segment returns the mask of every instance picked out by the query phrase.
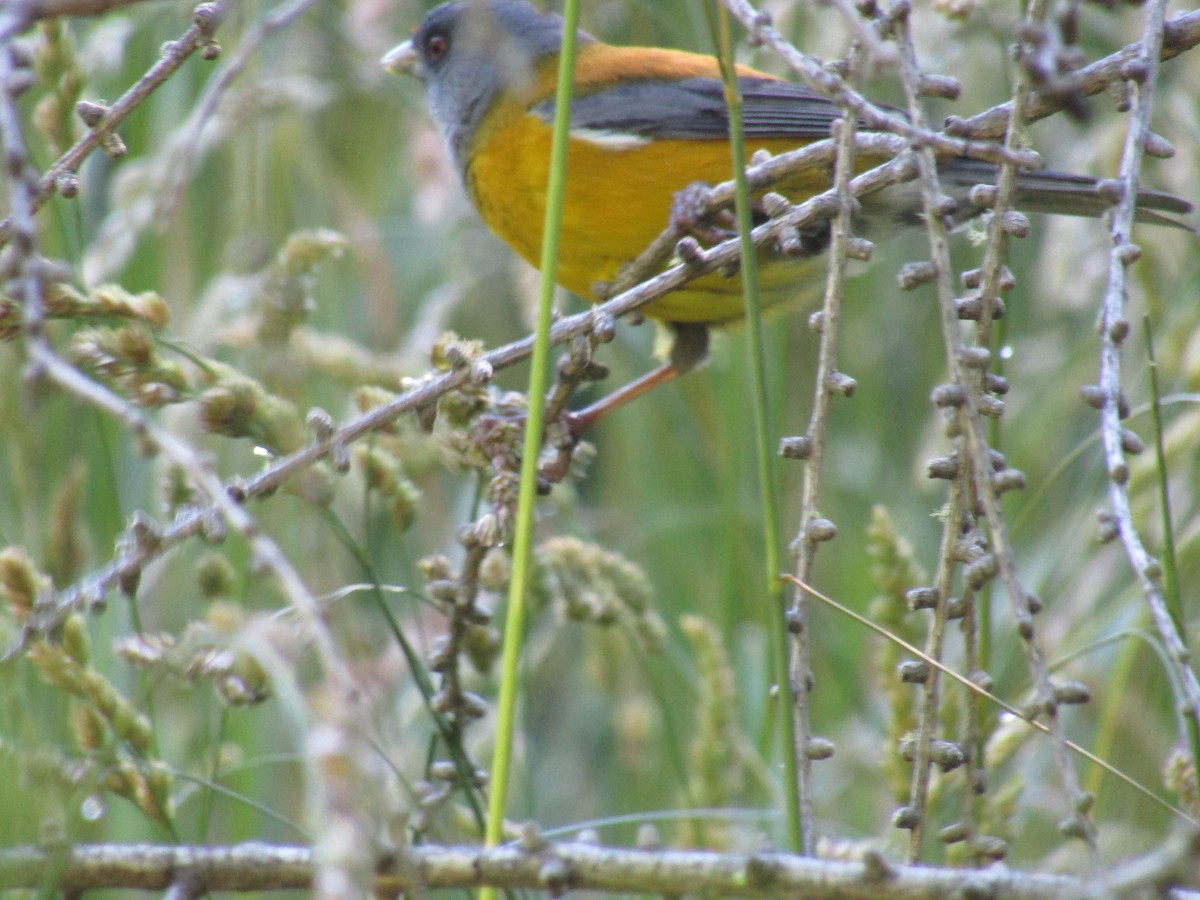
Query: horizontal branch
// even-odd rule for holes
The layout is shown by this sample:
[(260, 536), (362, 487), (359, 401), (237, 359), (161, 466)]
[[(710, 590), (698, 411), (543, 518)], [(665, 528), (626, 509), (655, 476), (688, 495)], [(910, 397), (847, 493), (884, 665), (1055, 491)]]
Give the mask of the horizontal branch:
[[(1143, 57), (1143, 43), (1135, 42), (1110, 55), (1071, 73), (1076, 96), (1093, 96), (1102, 92), (1111, 84), (1129, 78), (1128, 67)], [(1200, 44), (1200, 10), (1192, 10), (1173, 17), (1165, 23), (1160, 59), (1169, 60)], [(998, 139), (1004, 136), (1012, 113), (1012, 102), (1007, 102), (961, 121), (953, 131), (968, 134), (977, 139), (987, 138)], [(1026, 101), (1025, 120), (1029, 122), (1040, 120), (1061, 110), (1067, 101), (1063, 96), (1033, 92)]]
[[(1002, 867), (966, 869), (892, 865), (876, 853), (854, 862), (824, 860), (779, 853), (734, 854), (687, 850), (635, 850), (580, 843), (542, 844), (532, 849), (514, 845), (490, 849), (420, 845), (400, 854), (376, 875), (376, 893), (388, 894), (420, 889), (492, 886), (509, 889), (580, 890), (751, 897), (793, 895), (883, 899), (970, 896), (1031, 900), (1089, 896), (1092, 883), (1075, 877), (1024, 872)], [(192, 892), (310, 889), (315, 869), (311, 848), (248, 843), (223, 847), (134, 844), (89, 845), (57, 849), (29, 846), (0, 850), (0, 890), (53, 886), (71, 893), (90, 889), (117, 888), (161, 891), (183, 884)], [(1111, 890), (1195, 883), (1193, 870), (1200, 847), (1193, 837), (1178, 837), (1146, 856), (1108, 872), (1096, 882)]]

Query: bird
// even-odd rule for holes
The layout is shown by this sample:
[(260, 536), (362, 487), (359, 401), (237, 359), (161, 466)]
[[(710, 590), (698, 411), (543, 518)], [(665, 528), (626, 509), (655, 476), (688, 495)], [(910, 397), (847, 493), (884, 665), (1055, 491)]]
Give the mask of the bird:
[[(584, 300), (599, 302), (598, 290), (649, 245), (672, 220), (681, 192), (698, 183), (719, 183), (732, 177), (728, 108), (718, 62), (712, 56), (675, 49), (609, 45), (579, 30), (557, 281)], [(414, 75), (423, 82), (426, 103), (469, 197), (485, 224), (529, 264), (539, 265), (563, 20), (553, 13), (541, 13), (525, 0), (452, 0), (431, 9), (409, 39), (388, 52), (380, 62), (389, 72)], [(741, 280), (714, 272), (646, 305), (640, 312), (670, 329), (672, 342), (666, 363), (572, 416), (573, 434), (649, 389), (693, 369), (707, 358), (710, 328), (734, 323), (744, 317)], [(844, 109), (811, 88), (740, 65), (736, 70), (747, 149), (779, 154), (829, 137)], [(830, 226), (826, 223), (801, 235), (801, 253), (761, 251), (760, 292), (767, 308), (819, 292)], [(1054, 171), (1022, 171), (1017, 177), (1016, 207), (1024, 211), (1099, 217), (1111, 204), (1096, 192), (1096, 179)], [(853, 221), (854, 233), (874, 242), (923, 223), (920, 191), (910, 182), (863, 195)], [(939, 159), (940, 186), (955, 204), (949, 218), (958, 223), (982, 212), (967, 199), (970, 187), (996, 179), (996, 166), (972, 158)], [(1172, 194), (1142, 190), (1137, 199), (1138, 220), (1188, 228), (1170, 216), (1190, 214), (1192, 204)], [(795, 204), (830, 188), (833, 173), (827, 165), (813, 165), (771, 188)]]

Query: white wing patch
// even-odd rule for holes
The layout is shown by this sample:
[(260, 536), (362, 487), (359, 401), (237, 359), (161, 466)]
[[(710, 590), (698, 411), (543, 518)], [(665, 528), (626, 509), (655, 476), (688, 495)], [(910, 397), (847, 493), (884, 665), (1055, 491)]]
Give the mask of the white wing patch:
[(651, 143), (651, 139), (647, 137), (613, 130), (585, 128), (571, 128), (570, 137), (574, 139), (584, 141), (600, 148), (616, 152), (633, 150)]

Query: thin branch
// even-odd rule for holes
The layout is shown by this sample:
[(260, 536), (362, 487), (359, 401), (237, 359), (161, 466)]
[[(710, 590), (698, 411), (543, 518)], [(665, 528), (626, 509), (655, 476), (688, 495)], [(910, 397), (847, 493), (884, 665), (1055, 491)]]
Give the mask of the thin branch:
[(1027, 153), (1015, 154), (992, 142), (984, 143), (952, 137), (932, 130), (897, 113), (874, 104), (848, 85), (843, 78), (831, 72), (818, 60), (798, 50), (771, 25), (769, 16), (754, 8), (748, 0), (726, 0), (728, 6), (750, 32), (752, 39), (771, 48), (793, 69), (808, 86), (834, 101), (838, 106), (857, 113), (862, 128), (884, 131), (904, 137), (917, 146), (928, 146), (947, 156), (965, 156), (998, 162), (1006, 159), (1019, 164), (1028, 164), (1029, 158)]
[[(728, 854), (700, 851), (650, 851), (542, 841), (529, 846), (511, 845), (491, 849), (421, 845), (408, 848), (377, 872), (374, 890), (382, 895), (441, 888), (493, 887), (552, 891), (583, 890), (630, 893), (750, 897), (827, 896), (881, 900), (979, 896), (1033, 900), (1091, 896), (1114, 885), (1106, 876), (1093, 882), (1069, 876), (1028, 873), (997, 867), (979, 870), (892, 865), (875, 852), (856, 862), (822, 860), (778, 853)], [(163, 890), (180, 881), (207, 891), (239, 892), (312, 888), (315, 865), (312, 849), (251, 843), (231, 846), (85, 845), (62, 849), (27, 846), (0, 850), (0, 889), (35, 888), (48, 883), (67, 893), (101, 888)], [(1112, 873), (1126, 892), (1195, 884), (1200, 847), (1192, 836), (1180, 836)]]
[[(997, 162), (993, 141), (1004, 138), (1012, 117), (1012, 103), (1006, 102), (966, 119), (951, 116), (946, 123), (948, 132), (969, 134), (978, 140), (961, 147), (962, 152), (949, 154)], [(628, 290), (659, 270), (671, 258), (682, 233), (668, 226), (638, 258), (625, 267), (611, 284), (600, 285), (600, 295), (608, 299)], [(833, 163), (835, 147), (833, 142), (821, 141), (793, 153), (782, 154), (748, 171), (751, 189), (761, 190), (780, 180), (782, 171), (793, 172), (816, 163)], [(1093, 96), (1122, 80), (1125, 67), (1141, 53), (1142, 43), (1134, 43), (1075, 72), (1073, 82), (1077, 96)], [(1200, 43), (1200, 10), (1179, 14), (1168, 23), (1161, 53), (1164, 60), (1173, 58)], [(1059, 93), (1041, 94), (1034, 92), (1026, 100), (1025, 122), (1034, 122), (1062, 110), (1069, 101)], [(730, 206), (734, 197), (732, 181), (711, 188), (699, 213), (705, 215)], [(873, 148), (864, 145), (863, 140), (878, 140), (880, 145), (874, 152), (895, 154), (908, 145), (906, 141), (889, 142), (892, 134), (859, 135), (856, 145), (858, 154), (871, 155)], [(732, 11), (742, 13), (749, 7), (739, 1)], [(1021, 164), (1033, 162), (1030, 154), (1019, 154)]]
[[(914, 863), (920, 859), (923, 838), (929, 827), (927, 801), (932, 773), (932, 748), (941, 700), (940, 668), (954, 573), (957, 565), (956, 548), (963, 535), (963, 522), (968, 513), (969, 479), (960, 473), (951, 483), (938, 561), (934, 613), (926, 638), (926, 654), (940, 665), (931, 669), (923, 688), (923, 698), (919, 708), (908, 805), (898, 810), (892, 819), (896, 827), (909, 830), (908, 861)], [(955, 308), (947, 227), (934, 154), (927, 147), (915, 150), (919, 171), (918, 183), (922, 198), (941, 321), (952, 379), (957, 383), (955, 367), (958, 356), (958, 316)], [(916, 125), (923, 126), (926, 119), (920, 91), (921, 73), (909, 30), (909, 7), (906, 0), (897, 0), (888, 11), (893, 21), (893, 36), (899, 49), (901, 79), (908, 105), (908, 113)], [(963, 448), (958, 441), (960, 457)]]
[[(58, 189), (65, 179), (72, 179), (87, 157), (101, 146), (123, 121), (176, 72), (195, 52), (213, 46), (215, 30), (223, 18), (229, 0), (214, 0), (196, 7), (193, 25), (177, 40), (164, 45), (162, 57), (117, 100), (105, 112), (102, 119), (91, 127), (80, 139), (49, 167), (38, 183), (36, 193), (20, 214), (37, 212)], [(11, 11), (0, 12), (0, 46), (4, 46), (6, 33), (20, 33)], [(14, 219), (10, 217), (0, 223), (0, 248), (12, 240)]]
[[(1163, 593), (1161, 564), (1147, 551), (1134, 524), (1128, 489), (1129, 468), (1125, 460), (1125, 439), (1122, 424), (1121, 347), (1131, 328), (1126, 313), (1128, 268), (1137, 260), (1141, 250), (1129, 240), (1135, 213), (1139, 173), (1150, 128), (1154, 88), (1158, 79), (1160, 53), (1166, 42), (1165, 0), (1155, 0), (1148, 7), (1140, 55), (1128, 60), (1123, 72), (1136, 86), (1133, 111), (1121, 161), (1118, 179), (1120, 198), (1112, 213), (1110, 228), (1112, 247), (1109, 258), (1107, 287), (1103, 299), (1099, 386), (1104, 401), (1100, 411), (1101, 438), (1109, 481), (1108, 497), (1119, 538), (1167, 650), (1166, 657), (1183, 694), (1181, 706), (1194, 723), (1200, 720), (1200, 682), (1190, 664), (1186, 644), (1176, 627)], [(1184, 740), (1191, 743), (1185, 729)]]
[[(118, 419), (149, 453), (160, 453), (181, 469), (206, 499), (207, 507), (196, 525), (217, 539), (230, 527), (244, 537), (257, 563), (270, 574), (306, 626), (327, 679), (326, 690), (337, 701), (327, 705), (332, 712), (318, 713), (308, 735), (315, 745), (310, 748), (325, 775), (314, 814), (326, 825), (321, 839), (328, 842), (332, 833), (356, 850), (322, 855), (315, 882), (317, 896), (327, 895), (328, 884), (346, 884), (341, 875), (363, 861), (382, 816), (370, 816), (377, 809), (357, 800), (375, 790), (375, 780), (364, 775), (367, 766), (347, 765), (346, 761), (376, 760), (363, 736), (358, 711), (366, 692), (358, 684), (316, 602), (294, 566), (275, 541), (265, 534), (199, 451), (116, 392), (74, 368), (54, 350), (43, 328), (45, 292), (54, 270), (40, 255), (34, 218), (38, 203), (38, 184), (26, 150), (17, 99), (32, 82), (23, 57), (11, 42), (0, 45), (0, 143), (9, 184), (13, 243), (7, 261), (23, 305), (22, 330), (31, 380), (52, 383), (68, 394)], [(223, 0), (197, 7), (193, 29), (195, 46), (210, 46), (223, 10)], [(72, 607), (48, 597), (36, 600), (34, 614), (23, 625), (21, 643), (36, 635), (44, 606), (60, 621)], [(151, 557), (163, 552), (158, 532), (144, 525), (130, 530), (136, 552)], [(166, 888), (170, 896), (193, 896), (200, 889), (197, 880), (182, 872), (172, 875)], [(156, 66), (163, 81), (191, 53), (168, 51), (169, 65)], [(148, 76), (138, 82), (150, 90), (160, 82)], [(89, 594), (88, 603), (103, 603), (103, 592)], [(128, 108), (137, 105), (131, 90)], [(339, 765), (329, 765), (336, 755)]]
[[(1042, 734), (1050, 735), (1050, 728), (1036, 718), (1040, 710), (1016, 707), (978, 684), (970, 678), (953, 669), (904, 640), (884, 626), (852, 610), (809, 585), (785, 575), (785, 579), (828, 606), (894, 644), (957, 683), (967, 691), (1026, 724)], [(1067, 740), (1067, 747), (1074, 753), (1120, 781), (1172, 814), (1192, 828), (1200, 828), (1200, 821), (1110, 763), (1078, 744)]]
[[(927, 147), (915, 150), (920, 173), (918, 183), (922, 193), (947, 363), (957, 411), (955, 430), (963, 437), (958, 443), (960, 459), (971, 470), (972, 487), (988, 524), (994, 562), (1008, 595), (1017, 629), (1022, 641), (1040, 709), (1048, 719), (1055, 760), (1062, 786), (1072, 801), (1073, 813), (1062, 825), (1063, 831), (1082, 838), (1096, 856), (1095, 827), (1088, 814), (1092, 801), (1081, 789), (1067, 746), (1058, 712), (1058, 705), (1042, 651), (1037, 643), (1032, 618), (1040, 603), (1020, 584), (1007, 527), (1000, 504), (998, 484), (1014, 485), (1022, 482), (1019, 473), (995, 473), (982, 424), (979, 399), (969, 388), (970, 381), (964, 361), (969, 354), (962, 340), (954, 297), (947, 228), (934, 153)], [(903, 79), (911, 117), (918, 127), (924, 124), (924, 112), (920, 99), (920, 74), (909, 28), (907, 0), (896, 0), (896, 39), (901, 51)], [(958, 529), (958, 522), (949, 522), (947, 529)], [(922, 744), (930, 738), (928, 734), (919, 735)]]
[[(36, 229), (33, 218), (36, 207), (36, 185), (27, 175), (29, 164), (16, 103), (15, 86), (21, 82), (16, 58), (10, 45), (0, 49), (0, 83), (7, 88), (0, 93), (0, 138), (6, 159), (10, 160), (10, 191), (15, 255), (25, 312), (23, 326), (33, 376), (48, 379), (72, 395), (115, 416), (151, 450), (160, 451), (186, 472), (208, 499), (212, 511), (247, 539), (260, 562), (274, 573), (282, 589), (308, 625), (327, 672), (346, 691), (354, 684), (312, 597), (292, 565), (274, 541), (260, 533), (255, 522), (196, 451), (119, 395), (77, 370), (56, 354), (43, 332), (42, 312), (47, 266), (38, 258)], [(204, 35), (201, 43), (210, 41), (221, 11), (215, 7), (198, 17), (189, 34)], [(148, 74), (138, 84), (158, 84)], [(157, 542), (140, 541), (147, 551)], [(167, 57), (181, 63), (187, 54)], [(208, 517), (207, 528), (221, 528)], [(94, 603), (104, 595), (89, 594)]]
[[(829, 413), (835, 397), (852, 395), (854, 382), (837, 368), (838, 341), (846, 276), (852, 245), (860, 258), (869, 255), (865, 242), (852, 238), (852, 223), (857, 201), (851, 191), (858, 121), (854, 112), (847, 109), (835, 134), (837, 148), (833, 190), (838, 198), (838, 211), (832, 222), (827, 279), (819, 323), (820, 338), (812, 411), (799, 454), (805, 458), (798, 533), (792, 544), (796, 549), (794, 565), (798, 580), (809, 582), (819, 545), (833, 535), (832, 523), (820, 518), (819, 507), (822, 466), (828, 430)], [(797, 755), (805, 852), (815, 854), (814, 795), (812, 780), (812, 755), (807, 752), (812, 736), (810, 717), (811, 668), (808, 595), (798, 589), (793, 595), (788, 615), (794, 635), (791, 648), (790, 671), (791, 690), (795, 707), (795, 751)], [(848, 78), (856, 82), (863, 53), (856, 42), (847, 57)], [(872, 24), (862, 21), (864, 30), (875, 36), (875, 45), (880, 39)]]
[[(987, 240), (978, 276), (979, 315), (975, 331), (975, 346), (981, 350), (980, 358), (990, 362), (994, 311), (1000, 308), (1000, 294), (1008, 287), (1004, 263), (1010, 230), (1007, 216), (1017, 197), (1018, 167), (1006, 161), (999, 167), (988, 226)], [(983, 720), (977, 694), (969, 690), (964, 696), (965, 720), (966, 789), (963, 821), (967, 828), (967, 840), (978, 837), (977, 811), (980, 797), (978, 788), (986, 783)], [(962, 630), (967, 671), (975, 678), (987, 673), (980, 667), (988, 662), (986, 648), (990, 644), (991, 608), (987, 585), (964, 584)], [(1023, 138), (1028, 105), (1035, 98), (1030, 90), (1031, 74), (1029, 65), (1017, 65), (1012, 91), (1011, 114), (1004, 133), (1005, 146), (1015, 150)], [(1020, 33), (1024, 39), (1017, 47), (1024, 49), (1029, 44), (1027, 36), (1043, 28), (1046, 12), (1044, 0), (1029, 0)], [(954, 523), (966, 510), (961, 507), (961, 500), (978, 495), (966, 483), (967, 467), (961, 465), (952, 491), (951, 506), (960, 505), (947, 520)], [(966, 386), (976, 400), (993, 383), (982, 368), (973, 367), (963, 373), (970, 379)], [(943, 567), (939, 567), (939, 598), (949, 598), (950, 582), (940, 580), (952, 574)], [(943, 553), (954, 551), (949, 540), (943, 547)], [(981, 629), (985, 651), (980, 651)], [(994, 436), (999, 434), (998, 424), (993, 430)]]
[(908, 804), (892, 818), (895, 825), (909, 830), (908, 861), (914, 863), (920, 859), (923, 839), (928, 827), (927, 807), (933, 767), (931, 747), (934, 740), (941, 707), (941, 666), (955, 571), (957, 567), (956, 550), (963, 537), (962, 523), (967, 515), (967, 499), (970, 493), (968, 476), (961, 469), (952, 481), (944, 513), (945, 517), (939, 551), (935, 585), (937, 601), (927, 628), (924, 656), (940, 664), (930, 668), (921, 688), (922, 699), (917, 712), (916, 743), (914, 747)]
[[(1166, 22), (1159, 37), (1150, 42), (1136, 42), (1073, 73), (1074, 96), (1081, 97), (1093, 96), (1102, 92), (1111, 85), (1126, 80), (1128, 64), (1143, 60), (1148, 50), (1156, 59), (1167, 61), (1200, 44), (1200, 10), (1192, 10), (1178, 15)], [(967, 135), (977, 139), (998, 139), (1003, 136), (1012, 116), (1012, 105), (1010, 101), (963, 120), (947, 121), (947, 130), (951, 133)], [(1063, 110), (1069, 99), (1055, 93), (1045, 94), (1034, 92), (1026, 98), (1025, 121), (1031, 123)]]
[[(877, 67), (894, 68), (898, 62), (898, 55), (894, 46), (884, 40), (868, 16), (869, 6), (857, 6), (849, 0), (823, 0), (836, 11), (851, 30), (856, 41), (866, 56), (866, 62)], [(856, 90), (861, 86), (853, 77), (853, 68), (847, 74)]]

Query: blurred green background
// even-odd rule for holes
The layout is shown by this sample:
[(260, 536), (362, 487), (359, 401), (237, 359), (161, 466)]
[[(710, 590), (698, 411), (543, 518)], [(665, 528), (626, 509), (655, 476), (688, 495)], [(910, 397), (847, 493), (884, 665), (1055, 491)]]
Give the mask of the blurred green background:
[[(535, 278), (473, 215), (422, 108), (419, 83), (386, 75), (377, 62), (433, 5), (401, 0), (324, 2), (260, 42), (200, 132), (188, 124), (213, 77), (274, 7), (238, 2), (217, 34), (226, 54), (214, 64), (194, 58), (120, 128), (129, 155), (87, 161), (78, 200), (53, 199), (39, 217), (45, 254), (66, 261), (77, 289), (109, 282), (163, 296), (172, 320), (157, 333), (157, 351), (188, 374), (183, 398), (157, 414), (166, 426), (211, 454), (222, 477), (253, 474), (265, 461), (253, 442), (208, 434), (193, 401), (204, 388), (195, 356), (229, 363), (304, 411), (320, 405), (340, 421), (355, 414), (354, 390), (367, 382), (392, 389), (428, 370), (431, 347), (445, 329), (494, 347), (530, 332)], [(638, 566), (665, 639), (641, 640), (625, 611), (613, 626), (572, 620), (551, 588), (530, 622), (512, 818), (563, 829), (601, 821), (606, 841), (630, 843), (639, 823), (655, 816), (667, 842), (739, 847), (782, 841), (776, 744), (771, 735), (761, 528), (743, 331), (722, 334), (707, 368), (654, 393), (599, 425), (594, 456), (583, 477), (556, 488), (539, 508), (538, 539), (572, 537)], [(96, 669), (153, 723), (152, 758), (172, 773), (170, 825), (155, 821), (101, 785), (123, 746), (85, 754), (72, 730), (77, 705), (20, 658), (0, 670), (0, 846), (63, 833), (73, 841), (299, 841), (318, 832), (309, 796), (321, 779), (307, 741), (320, 690), (310, 651), (270, 579), (257, 570), (239, 537), (216, 547), (193, 539), (151, 566), (133, 600), (113, 594), (107, 612), (86, 618)], [(1017, 280), (1003, 324), (1004, 371), (1012, 386), (996, 440), (1030, 487), (1004, 497), (1022, 578), (1045, 602), (1038, 635), (1061, 675), (1087, 683), (1093, 703), (1064, 713), (1068, 734), (1156, 792), (1174, 797), (1161, 772), (1178, 739), (1174, 701), (1144, 604), (1119, 546), (1095, 540), (1106, 488), (1094, 414), (1077, 396), (1096, 376), (1099, 344), (1094, 325), (1106, 275), (1106, 228), (1096, 221), (1041, 219), (1008, 258)], [(887, 594), (885, 520), (927, 573), (935, 565), (946, 485), (925, 478), (924, 461), (949, 451), (928, 395), (945, 375), (933, 290), (898, 291), (896, 266), (926, 255), (920, 232), (878, 248), (874, 264), (849, 282), (840, 368), (858, 380), (858, 394), (834, 405), (820, 512), (839, 526), (817, 557), (816, 586), (920, 644), (925, 622)], [(0, 546), (19, 546), (62, 587), (104, 564), (135, 510), (168, 520), (170, 473), (111, 418), (55, 391), (32, 392), (22, 383), (23, 351), (12, 341), (0, 348)], [(418, 493), (406, 531), (364, 482), (362, 466), (249, 506), (319, 595), (373, 580), (405, 589), (383, 597), (419, 652), (444, 631), (444, 618), (428, 601), (418, 561), (436, 552), (457, 559), (456, 528), (473, 519), (480, 479), (457, 463), (441, 431), (423, 437), (411, 425), (383, 440)], [(888, 822), (909, 777), (894, 745), (913, 694), (895, 684), (895, 650), (859, 625), (818, 606), (813, 623), (815, 731), (836, 741), (837, 756), (817, 766), (817, 813), (823, 835), (835, 841), (877, 838), (892, 852), (904, 845)], [(442, 757), (409, 671), (368, 590), (331, 601), (327, 614), (356, 675), (371, 688), (369, 729), (388, 774), (387, 803), (411, 808), (430, 759)], [(1164, 394), (1200, 391), (1200, 242), (1186, 233), (1140, 226), (1124, 389), (1138, 411), (1149, 399), (1142, 314), (1152, 323)], [(991, 777), (984, 822), (1011, 841), (1011, 862), (1040, 869), (1069, 863), (1073, 850), (1054, 829), (1067, 810), (1045, 739), (1019, 729)], [(977, 3), (958, 19), (919, 3), (914, 22), (926, 69), (962, 79), (963, 99), (937, 108), (967, 115), (1007, 99), (1018, 4)], [(151, 2), (65, 25), (87, 99), (115, 99), (191, 21), (187, 4)], [(112, 643), (136, 632), (240, 649), (267, 672), (274, 695), (260, 706), (230, 707), (204, 681), (119, 659)], [(1200, 201), (1200, 57), (1191, 54), (1164, 65), (1154, 121), (1179, 153), (1145, 167), (1146, 183)], [(1193, 396), (1165, 407), (1169, 481), (1185, 610), (1193, 617), (1200, 566), (1200, 411)], [(585, 2), (584, 27), (609, 41), (710, 49), (705, 18), (696, 0)], [(259, 340), (264, 276), (291, 235), (312, 228), (340, 232), (345, 245), (297, 282), (313, 307), (284, 345)], [(799, 309), (768, 320), (771, 439), (804, 432), (818, 340)], [(1086, 121), (1059, 116), (1030, 129), (1030, 141), (1056, 169), (1113, 175), (1126, 122), (1104, 95), (1089, 101)], [(1097, 819), (1108, 860), (1157, 844), (1172, 822), (1168, 811), (1079, 761), (1082, 779), (1098, 791)], [(830, 58), (844, 51), (847, 30), (832, 8), (780, 0), (765, 5), (802, 49)], [(1080, 47), (1094, 59), (1138, 38), (1143, 10), (1086, 5), (1078, 8)], [(1002, 591), (991, 607), (995, 693), (1019, 704), (1029, 678)], [(652, 366), (653, 325), (619, 325), (617, 341), (599, 351), (616, 385)], [(1155, 553), (1163, 542), (1152, 453), (1135, 459), (1131, 487), (1140, 529)], [(789, 541), (797, 522), (802, 466), (780, 460), (781, 530)], [(428, 822), (428, 840), (474, 839), (456, 796)], [(43, 170), (57, 155), (32, 122), (35, 105), (55, 88), (43, 80), (24, 100), (35, 163)], [(940, 780), (935, 828), (961, 816), (962, 784), (953, 774)], [(476, 761), (490, 759), (491, 717), (466, 734)], [(52, 342), (65, 351), (92, 322), (55, 323)], [(882, 72), (867, 85), (871, 97), (896, 102), (896, 79)], [(972, 269), (980, 253), (968, 235), (955, 240), (956, 264)], [(470, 687), (491, 698), (494, 672), (470, 672)], [(522, 389), (526, 367), (500, 372), (500, 388)], [(779, 62), (742, 46), (745, 60), (778, 72)], [(1150, 418), (1139, 413), (1130, 426), (1151, 443)], [(958, 632), (952, 628), (947, 661), (960, 665)], [(201, 587), (200, 573), (224, 572), (216, 590)], [(17, 631), (7, 613), (0, 621), (7, 642)], [(699, 830), (687, 809), (709, 809)], [(946, 852), (930, 839), (930, 862)]]

